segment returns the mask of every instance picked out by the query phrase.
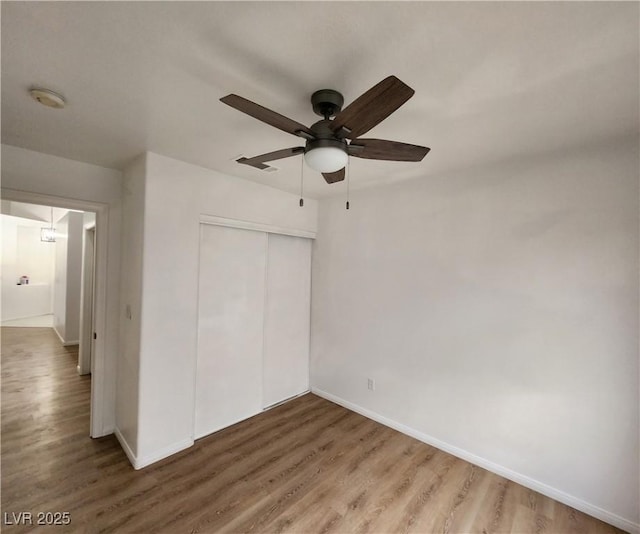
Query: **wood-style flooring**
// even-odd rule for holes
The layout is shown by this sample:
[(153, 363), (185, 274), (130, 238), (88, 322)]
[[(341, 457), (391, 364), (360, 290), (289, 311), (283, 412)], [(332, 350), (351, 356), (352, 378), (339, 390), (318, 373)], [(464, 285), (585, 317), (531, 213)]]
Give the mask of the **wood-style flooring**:
[(88, 437), (90, 378), (76, 375), (77, 351), (62, 347), (51, 328), (2, 328), (2, 533), (33, 531), (35, 526), (11, 524), (19, 512), (31, 512), (35, 521), (38, 512), (69, 512), (71, 524), (36, 528), (48, 532), (190, 533), (195, 532), (405, 533), (610, 533), (621, 531), (564, 505), (311, 394), (299, 398), (199, 441), (194, 447), (140, 471), (133, 470), (114, 436), (93, 440)]

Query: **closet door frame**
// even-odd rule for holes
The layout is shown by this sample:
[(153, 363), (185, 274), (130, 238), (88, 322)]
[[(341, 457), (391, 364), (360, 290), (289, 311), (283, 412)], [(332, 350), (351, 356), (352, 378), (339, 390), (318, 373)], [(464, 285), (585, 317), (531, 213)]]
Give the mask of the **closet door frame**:
[[(200, 228), (204, 225), (210, 225), (226, 227), (237, 229), (252, 230), (269, 234), (276, 234), (304, 238), (312, 240), (316, 238), (317, 233), (313, 231), (283, 227), (267, 224), (203, 214), (200, 214), (199, 223)], [(197, 364), (194, 368), (193, 382), (194, 386), (194, 414), (196, 407), (195, 402), (196, 398), (197, 380)], [(194, 428), (192, 432), (195, 438), (195, 416), (194, 419)], [(196, 344), (199, 346), (199, 339)]]
[(240, 229), (252, 230), (264, 232), (312, 239), (316, 239), (316, 232), (306, 230), (289, 228), (254, 222), (221, 217), (202, 214), (200, 216), (200, 224), (206, 224), (222, 226)]

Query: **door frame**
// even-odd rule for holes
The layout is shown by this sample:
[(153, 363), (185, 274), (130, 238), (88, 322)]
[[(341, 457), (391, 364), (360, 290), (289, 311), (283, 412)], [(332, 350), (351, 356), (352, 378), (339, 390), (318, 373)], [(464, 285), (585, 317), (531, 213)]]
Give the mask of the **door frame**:
[(76, 210), (94, 212), (96, 216), (95, 228), (94, 301), (93, 307), (95, 312), (93, 320), (96, 335), (92, 368), (89, 436), (94, 437), (100, 437), (104, 435), (103, 426), (104, 419), (106, 390), (106, 356), (107, 280), (109, 206), (105, 203), (81, 200), (45, 194), (2, 188), (1, 193), (3, 199), (8, 200)]
[[(95, 222), (91, 222), (83, 225), (83, 237), (81, 291), (80, 340), (78, 358), (78, 374), (85, 375), (92, 373), (94, 346), (93, 340), (95, 308), (94, 310), (95, 294)], [(90, 250), (88, 244), (91, 244)]]

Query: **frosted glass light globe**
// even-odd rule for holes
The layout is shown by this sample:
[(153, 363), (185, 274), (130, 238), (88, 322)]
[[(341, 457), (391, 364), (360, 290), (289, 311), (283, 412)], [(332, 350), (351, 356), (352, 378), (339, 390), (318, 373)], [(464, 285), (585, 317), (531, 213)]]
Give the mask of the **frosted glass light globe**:
[(308, 166), (319, 172), (324, 173), (333, 173), (345, 167), (348, 160), (348, 154), (342, 149), (335, 147), (319, 147), (308, 151), (303, 155)]

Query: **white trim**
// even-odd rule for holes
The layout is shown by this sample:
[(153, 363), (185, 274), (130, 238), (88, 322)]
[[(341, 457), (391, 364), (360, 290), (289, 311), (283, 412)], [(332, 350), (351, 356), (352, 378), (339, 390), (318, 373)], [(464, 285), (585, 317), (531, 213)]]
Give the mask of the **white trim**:
[(453, 455), (464, 460), (540, 493), (632, 534), (640, 534), (640, 525), (594, 505), (538, 481), (452, 445), (374, 412), (317, 388), (312, 387), (311, 392), (328, 400), (366, 417)]
[(113, 431), (117, 439), (131, 464), (135, 470), (139, 470), (185, 449), (191, 447), (195, 442), (191, 439), (186, 439), (159, 450), (147, 456), (140, 458), (135, 455), (131, 447), (118, 428), (116, 427)]
[(55, 325), (51, 327), (52, 328), (62, 344), (64, 346), (65, 341), (57, 329)]
[(156, 451), (143, 457), (136, 458), (135, 462), (133, 464), (134, 469), (138, 470), (148, 466), (194, 445), (194, 440), (190, 438), (185, 439), (163, 448)]
[(316, 232), (307, 230), (286, 228), (273, 225), (260, 223), (251, 221), (240, 220), (215, 216), (200, 214), (200, 223), (229, 227), (240, 229), (244, 229), (284, 235), (314, 239), (316, 238)]
[(263, 408), (262, 412), (265, 412), (277, 407), (278, 407), (291, 401), (297, 398), (307, 394), (311, 392), (309, 388), (304, 391), (299, 393), (270, 405)]
[(267, 319), (268, 290), (269, 268), (269, 256), (270, 238), (269, 233), (265, 233), (265, 243), (264, 247), (265, 261), (263, 282), (262, 329), (261, 363), (262, 378), (261, 399), (261, 405), (265, 410), (265, 359), (267, 335), (266, 329)]
[(98, 336), (95, 341), (94, 366), (91, 370), (92, 377), (91, 386), (90, 437), (100, 437), (113, 433), (114, 429), (104, 425), (105, 413), (115, 408), (105, 404), (105, 382), (107, 378), (104, 369), (106, 365), (107, 305), (107, 277), (108, 263), (109, 219), (110, 207), (108, 203), (97, 202), (6, 188), (1, 188), (2, 199), (85, 211), (91, 211), (96, 214), (95, 261), (95, 273), (96, 279), (94, 309), (95, 309), (94, 326)]
[(262, 413), (270, 410), (311, 392), (312, 390), (308, 389), (273, 404), (262, 408), (260, 410), (245, 416), (224, 425), (213, 430), (207, 430), (206, 433), (196, 436), (195, 439), (198, 440), (202, 439), (237, 424), (248, 420)]
[(137, 461), (136, 457), (127, 441), (122, 434), (120, 430), (116, 426), (114, 433), (117, 439), (131, 464), (135, 468)]
[(63, 346), (66, 347), (70, 346), (79, 345), (79, 341), (65, 341), (55, 326), (52, 326), (52, 328), (56, 334), (60, 341)]

